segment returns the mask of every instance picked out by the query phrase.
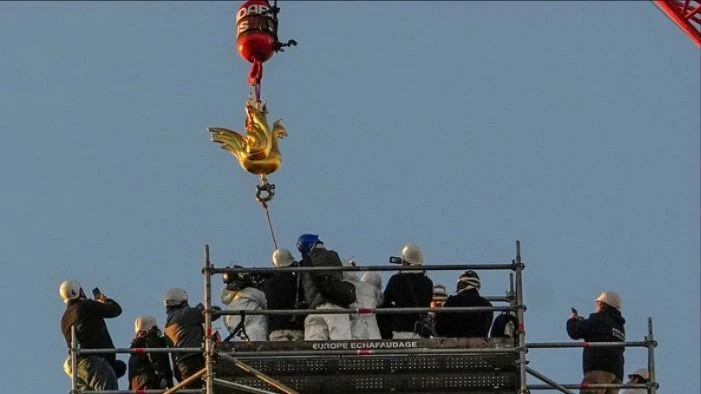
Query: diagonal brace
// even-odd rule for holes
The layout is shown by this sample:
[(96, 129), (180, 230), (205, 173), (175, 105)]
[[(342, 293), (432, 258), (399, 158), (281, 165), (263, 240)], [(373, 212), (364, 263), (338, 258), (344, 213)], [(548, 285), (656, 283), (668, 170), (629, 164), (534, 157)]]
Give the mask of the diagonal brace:
[(533, 376), (550, 385), (559, 391), (566, 394), (574, 394), (573, 392), (567, 389), (561, 385), (535, 370), (529, 367), (526, 367), (526, 371)]

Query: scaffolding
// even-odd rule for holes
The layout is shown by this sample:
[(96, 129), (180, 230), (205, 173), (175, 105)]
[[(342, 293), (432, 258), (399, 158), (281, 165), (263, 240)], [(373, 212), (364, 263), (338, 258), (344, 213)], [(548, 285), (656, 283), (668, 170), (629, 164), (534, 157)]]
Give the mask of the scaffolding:
[[(532, 390), (556, 390), (563, 393), (572, 394), (572, 389), (636, 388), (645, 390), (649, 394), (656, 394), (659, 385), (655, 377), (654, 350), (658, 343), (654, 340), (652, 318), (647, 319), (648, 334), (643, 341), (609, 342), (526, 342), (524, 318), (526, 307), (523, 301), (523, 273), (525, 266), (521, 257), (520, 241), (516, 241), (516, 257), (508, 264), (473, 264), (427, 265), (421, 267), (422, 271), (470, 270), (512, 270), (507, 296), (486, 296), (487, 301), (508, 302), (508, 306), (477, 307), (401, 308), (354, 308), (317, 310), (313, 309), (239, 310), (215, 310), (212, 304), (211, 277), (218, 274), (248, 272), (266, 273), (281, 272), (345, 271), (416, 271), (416, 267), (376, 266), (250, 268), (216, 267), (210, 261), (208, 244), (204, 249), (204, 329), (203, 348), (142, 348), (82, 349), (78, 343), (75, 326), (71, 330), (71, 345), (69, 350), (71, 366), (71, 394), (106, 393), (110, 394), (133, 393), (128, 390), (95, 391), (79, 389), (76, 372), (78, 356), (82, 355), (112, 353), (203, 353), (205, 364), (203, 369), (168, 390), (140, 390), (135, 392), (147, 394), (197, 393), (216, 394), (215, 385), (225, 388), (225, 392), (273, 394), (278, 392), (252, 386), (253, 382), (289, 394), (306, 393), (273, 376), (283, 364), (301, 379), (286, 379), (301, 385), (305, 372), (303, 366), (315, 361), (334, 363), (345, 357), (352, 364), (346, 364), (345, 370), (364, 365), (356, 371), (356, 378), (371, 367), (384, 367), (395, 358), (414, 361), (415, 371), (408, 368), (405, 372), (416, 374), (427, 359), (435, 367), (495, 364), (493, 373), (471, 375), (470, 367), (459, 369), (460, 379), (453, 375), (440, 374), (430, 377), (433, 383), (445, 375), (453, 384), (442, 384), (443, 390), (431, 390), (422, 385), (421, 391), (404, 385), (405, 391), (392, 387), (391, 392), (479, 392), (529, 394)], [(371, 348), (383, 343), (396, 344), (398, 340), (322, 341), (328, 345), (315, 348), (317, 341), (277, 342), (237, 342), (235, 346), (231, 343), (217, 341), (211, 322), (215, 316), (339, 314), (370, 315), (374, 314), (437, 313), (472, 313), (486, 310), (515, 312), (518, 323), (515, 341), (494, 338), (432, 339), (413, 340), (408, 348)], [(590, 348), (595, 347), (630, 347), (647, 348), (648, 383), (632, 384), (561, 384), (530, 367), (526, 356), (530, 349), (579, 348)], [(228, 363), (252, 378), (246, 379), (234, 375), (228, 380), (217, 377), (217, 363)], [(399, 370), (394, 362), (386, 374), (374, 380), (377, 389)], [(515, 379), (505, 378), (506, 372), (498, 363), (512, 363)], [(467, 388), (476, 381), (491, 386), (477, 391)], [(186, 389), (185, 387), (200, 379), (204, 381), (202, 389)], [(273, 370), (264, 372), (253, 366), (254, 361)], [(528, 375), (540, 380), (543, 384), (528, 384)], [(337, 383), (345, 382), (339, 371), (332, 377)], [(348, 348), (347, 343), (363, 342), (362, 346)], [(442, 364), (438, 358), (451, 358)], [(319, 377), (312, 377), (307, 381), (318, 381)], [(238, 383), (233, 380), (245, 381), (249, 384)], [(374, 389), (364, 392), (381, 392)], [(459, 384), (467, 384), (462, 390)]]

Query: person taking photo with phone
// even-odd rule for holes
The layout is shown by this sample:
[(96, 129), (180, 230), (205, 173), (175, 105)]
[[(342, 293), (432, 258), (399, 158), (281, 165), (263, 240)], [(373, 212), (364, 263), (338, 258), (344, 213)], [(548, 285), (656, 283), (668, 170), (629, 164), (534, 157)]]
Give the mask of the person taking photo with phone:
[[(114, 345), (106, 324), (105, 319), (118, 317), (122, 312), (121, 306), (115, 301), (107, 297), (96, 288), (93, 290), (94, 300), (87, 298), (79, 282), (72, 280), (66, 280), (60, 284), (59, 294), (66, 305), (66, 309), (61, 320), (61, 327), (67, 346), (71, 348), (71, 327), (75, 325), (78, 343), (82, 349), (114, 349)], [(99, 391), (112, 390), (118, 390), (118, 384), (117, 379), (126, 373), (126, 364), (120, 360), (116, 360), (116, 353), (97, 353), (77, 356), (77, 370), (72, 372), (91, 390)]]
[[(567, 323), (567, 333), (573, 339), (583, 339), (587, 342), (625, 342), (625, 331), (624, 327), (625, 321), (621, 314), (621, 298), (615, 291), (604, 291), (595, 299), (595, 312), (589, 315), (586, 319), (578, 315), (573, 307)], [(621, 384), (624, 368), (624, 347), (585, 347), (583, 351), (583, 361), (582, 365), (584, 374), (582, 385), (601, 384)], [(618, 394), (618, 388), (608, 388), (604, 389), (584, 389), (579, 392), (582, 394)]]

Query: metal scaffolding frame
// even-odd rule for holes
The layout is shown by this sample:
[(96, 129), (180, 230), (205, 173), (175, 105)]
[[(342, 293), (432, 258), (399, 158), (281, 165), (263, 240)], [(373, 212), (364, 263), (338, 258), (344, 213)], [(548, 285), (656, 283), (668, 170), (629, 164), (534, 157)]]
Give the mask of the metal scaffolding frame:
[[(520, 386), (516, 394), (529, 394), (531, 390), (556, 390), (563, 393), (572, 394), (571, 389), (624, 388), (643, 388), (650, 394), (655, 394), (659, 386), (655, 379), (654, 350), (658, 343), (654, 340), (652, 318), (648, 318), (648, 334), (643, 341), (613, 342), (539, 342), (527, 343), (525, 337), (524, 313), (526, 309), (523, 299), (523, 271), (526, 265), (522, 262), (520, 243), (517, 239), (515, 259), (509, 264), (459, 264), (422, 266), (421, 271), (452, 270), (511, 270), (509, 290), (506, 297), (484, 297), (491, 301), (508, 302), (509, 306), (474, 307), (410, 308), (368, 308), (324, 309), (322, 314), (345, 314), (422, 313), (426, 312), (447, 313), (468, 313), (488, 310), (497, 311), (515, 311), (518, 322), (516, 347), (495, 349), (488, 348), (424, 349), (382, 349), (291, 351), (245, 351), (229, 352), (217, 351), (215, 335), (212, 328), (213, 315), (303, 315), (319, 312), (315, 309), (267, 310), (254, 311), (228, 310), (215, 310), (212, 305), (211, 282), (212, 275), (228, 273), (249, 272), (269, 273), (276, 272), (345, 271), (416, 271), (416, 267), (378, 266), (249, 268), (216, 268), (211, 264), (208, 244), (204, 249), (204, 300), (205, 334), (202, 348), (127, 348), (105, 349), (81, 349), (77, 339), (75, 326), (71, 330), (71, 346), (69, 350), (72, 369), (70, 394), (90, 394), (94, 393), (123, 394), (135, 392), (127, 390), (93, 391), (77, 389), (77, 357), (84, 354), (111, 353), (204, 353), (205, 367), (189, 378), (166, 390), (141, 390), (137, 393), (151, 394), (194, 393), (215, 394), (214, 384), (250, 393), (275, 394), (274, 392), (248, 386), (215, 377), (214, 369), (216, 356), (232, 362), (236, 367), (286, 394), (298, 394), (298, 392), (242, 361), (249, 358), (271, 358), (287, 356), (337, 356), (341, 355), (360, 356), (386, 355), (518, 353), (517, 365)], [(528, 366), (526, 355), (530, 349), (583, 348), (589, 347), (647, 347), (649, 379), (647, 384), (560, 384)], [(198, 378), (204, 380), (203, 389), (183, 389)], [(532, 376), (546, 384), (527, 384), (527, 375)]]

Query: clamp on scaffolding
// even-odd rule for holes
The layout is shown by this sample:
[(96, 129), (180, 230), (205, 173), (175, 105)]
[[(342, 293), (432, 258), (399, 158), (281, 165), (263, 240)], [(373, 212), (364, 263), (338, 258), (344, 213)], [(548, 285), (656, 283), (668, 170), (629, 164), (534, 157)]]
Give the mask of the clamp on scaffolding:
[[(515, 311), (518, 322), (515, 341), (511, 341), (509, 346), (481, 347), (471, 348), (456, 338), (453, 343), (445, 339), (439, 339), (445, 345), (441, 347), (394, 349), (326, 349), (276, 350), (266, 351), (261, 349), (266, 342), (256, 342), (256, 347), (249, 351), (218, 349), (212, 326), (213, 315), (239, 315), (241, 310), (218, 311), (213, 309), (211, 290), (211, 276), (216, 274), (246, 272), (270, 273), (275, 272), (346, 271), (416, 271), (415, 267), (369, 266), (250, 268), (215, 268), (210, 261), (208, 244), (204, 249), (204, 307), (205, 332), (203, 348), (153, 348), (81, 349), (77, 339), (76, 329), (72, 326), (70, 354), (72, 369), (71, 394), (89, 394), (98, 392), (78, 389), (76, 373), (78, 356), (87, 354), (106, 353), (194, 353), (203, 352), (205, 360), (205, 367), (186, 380), (167, 390), (146, 390), (139, 393), (149, 393), (171, 394), (176, 392), (214, 394), (216, 385), (240, 392), (271, 394), (275, 392), (219, 378), (215, 374), (216, 359), (229, 362), (242, 371), (253, 376), (256, 380), (287, 394), (295, 394), (299, 391), (241, 360), (248, 359), (289, 359), (295, 357), (327, 359), (331, 357), (412, 357), (488, 355), (515, 355), (514, 363), (517, 370), (518, 380), (514, 388), (518, 394), (528, 394), (532, 390), (556, 390), (563, 393), (571, 394), (571, 389), (636, 388), (645, 389), (648, 394), (655, 394), (659, 386), (655, 379), (654, 350), (657, 344), (653, 336), (652, 318), (648, 318), (648, 334), (643, 341), (613, 342), (541, 342), (527, 343), (525, 337), (523, 290), (523, 280), (522, 273), (525, 267), (521, 259), (520, 242), (516, 240), (516, 258), (509, 264), (463, 264), (422, 266), (421, 271), (448, 270), (511, 270), (509, 288), (505, 297), (484, 297), (490, 301), (507, 302), (509, 306), (475, 307), (407, 308), (364, 308), (324, 309), (322, 314), (405, 314), (430, 312), (439, 313), (469, 313), (487, 311)], [(582, 348), (587, 347), (636, 347), (647, 348), (650, 382), (642, 384), (560, 384), (529, 366), (526, 356), (529, 349), (561, 348)], [(272, 310), (244, 311), (249, 315), (302, 315), (322, 312), (315, 309), (286, 309), (282, 310)], [(204, 389), (183, 389), (197, 379), (204, 379)], [(527, 384), (527, 374), (535, 377), (546, 384)], [(127, 390), (99, 391), (111, 394), (132, 393)], [(504, 392), (503, 388), (493, 387), (495, 391)], [(420, 340), (428, 343), (435, 339)], [(460, 372), (470, 374), (470, 370)], [(346, 341), (328, 341), (341, 343)]]

